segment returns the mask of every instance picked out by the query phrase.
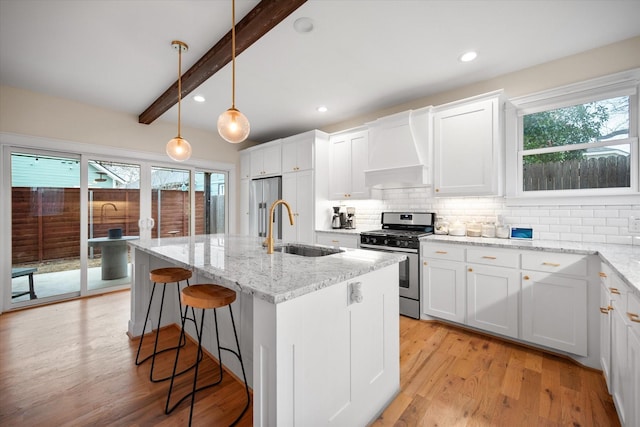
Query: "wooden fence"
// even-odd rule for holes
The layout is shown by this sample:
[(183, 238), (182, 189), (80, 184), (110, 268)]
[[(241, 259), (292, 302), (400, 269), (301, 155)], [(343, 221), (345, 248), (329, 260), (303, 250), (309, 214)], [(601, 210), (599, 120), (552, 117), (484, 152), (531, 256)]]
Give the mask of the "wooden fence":
[(630, 187), (630, 156), (611, 156), (605, 157), (575, 160), (560, 162), (526, 164), (523, 168), (523, 183), (524, 191), (557, 190), (598, 188)]
[[(78, 258), (80, 253), (80, 190), (76, 188), (41, 188), (13, 187), (12, 193), (12, 265), (69, 258)], [(91, 189), (88, 237), (106, 237), (110, 228), (123, 228), (123, 235), (139, 235), (138, 219), (140, 218), (140, 207), (139, 190), (135, 189)], [(152, 199), (152, 216), (156, 222), (156, 226), (152, 231), (152, 237), (185, 236), (189, 234), (189, 193), (178, 190), (153, 190)], [(196, 234), (201, 234), (205, 232), (204, 192), (196, 192)], [(101, 251), (95, 246), (92, 253), (97, 256)], [(225, 206), (214, 198), (214, 206)], [(161, 206), (161, 217), (158, 217), (158, 206)]]

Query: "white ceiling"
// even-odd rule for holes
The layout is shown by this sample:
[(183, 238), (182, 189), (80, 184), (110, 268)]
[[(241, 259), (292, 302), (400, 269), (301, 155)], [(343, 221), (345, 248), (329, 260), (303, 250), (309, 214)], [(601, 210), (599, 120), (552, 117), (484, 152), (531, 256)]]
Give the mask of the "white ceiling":
[[(470, 0), (466, 1), (398, 0), (310, 0), (237, 58), (236, 106), (250, 119), (252, 130), (249, 139), (260, 142), (327, 125), (460, 86), (640, 35), (640, 0)], [(120, 111), (137, 116), (177, 79), (177, 55), (170, 45), (172, 40), (181, 39), (191, 47), (183, 56), (183, 73), (231, 28), (231, 0), (0, 0), (0, 83)], [(231, 106), (231, 65), (225, 67), (182, 102), (182, 124), (215, 131), (217, 116)], [(311, 17), (315, 27), (311, 33), (298, 34), (292, 24), (299, 17)], [(258, 0), (236, 0), (237, 22), (257, 4)], [(470, 48), (479, 52), (478, 60), (464, 65), (456, 58)], [(159, 119), (176, 122), (176, 106)], [(191, 96), (202, 93), (208, 101), (198, 105)], [(330, 110), (322, 115), (315, 109), (325, 104)]]

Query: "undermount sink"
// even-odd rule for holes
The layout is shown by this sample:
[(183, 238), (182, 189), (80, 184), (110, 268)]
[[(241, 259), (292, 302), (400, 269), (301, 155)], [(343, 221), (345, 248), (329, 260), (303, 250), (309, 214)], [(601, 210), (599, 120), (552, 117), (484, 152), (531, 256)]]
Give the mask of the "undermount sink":
[(312, 246), (297, 244), (287, 244), (285, 245), (274, 246), (274, 252), (277, 252), (307, 257), (317, 257), (326, 256), (338, 253), (345, 252), (337, 248), (323, 247)]

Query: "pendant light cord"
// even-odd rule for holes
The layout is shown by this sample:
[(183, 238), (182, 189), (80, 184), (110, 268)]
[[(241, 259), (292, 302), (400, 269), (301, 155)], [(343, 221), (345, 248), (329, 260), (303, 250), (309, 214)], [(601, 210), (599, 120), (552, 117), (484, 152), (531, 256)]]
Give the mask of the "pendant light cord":
[(178, 46), (179, 59), (178, 70), (178, 138), (181, 138), (181, 59), (183, 47), (180, 43)]
[(235, 109), (235, 55), (236, 51), (235, 36), (235, 0), (232, 0), (232, 108)]

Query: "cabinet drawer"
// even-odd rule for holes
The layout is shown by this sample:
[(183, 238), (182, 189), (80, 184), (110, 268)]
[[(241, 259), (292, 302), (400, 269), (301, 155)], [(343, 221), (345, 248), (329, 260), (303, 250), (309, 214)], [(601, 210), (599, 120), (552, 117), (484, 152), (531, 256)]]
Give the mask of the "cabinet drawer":
[(467, 262), (472, 263), (505, 267), (514, 268), (519, 268), (519, 252), (515, 251), (503, 250), (485, 247), (478, 249), (467, 249)]
[(437, 259), (456, 261), (464, 261), (465, 255), (465, 248), (461, 246), (453, 245), (427, 244), (421, 244), (421, 257), (425, 257)]
[(316, 242), (322, 245), (342, 247), (353, 248), (357, 248), (358, 246), (359, 235), (357, 234), (349, 235), (351, 234), (331, 233), (316, 233)]
[(550, 272), (560, 274), (580, 276), (587, 276), (587, 256), (583, 255), (548, 252), (522, 252), (522, 269), (546, 272)]

